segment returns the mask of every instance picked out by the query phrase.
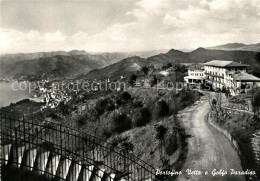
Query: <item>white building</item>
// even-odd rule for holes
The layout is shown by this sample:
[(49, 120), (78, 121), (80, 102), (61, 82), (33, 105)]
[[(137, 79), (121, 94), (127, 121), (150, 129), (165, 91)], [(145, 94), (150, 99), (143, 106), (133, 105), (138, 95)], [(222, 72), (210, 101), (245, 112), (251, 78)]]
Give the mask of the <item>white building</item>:
[(233, 75), (239, 72), (246, 72), (247, 65), (232, 61), (218, 60), (213, 60), (204, 64), (205, 72), (208, 82), (210, 82), (215, 90), (216, 89), (218, 88), (221, 89), (224, 87), (226, 87), (231, 88), (233, 84)]
[(192, 68), (188, 70), (188, 76), (184, 77), (184, 80), (189, 84), (193, 84), (204, 83), (207, 77), (206, 78), (205, 72), (203, 68), (199, 69), (200, 68)]
[(191, 69), (187, 72), (189, 76), (184, 77), (184, 80), (188, 83), (201, 83), (205, 81), (213, 86), (211, 87), (215, 90), (219, 89), (221, 90), (225, 88), (230, 90), (232, 94), (238, 94), (238, 90), (240, 92), (243, 88), (246, 93), (246, 89), (250, 89), (253, 87), (260, 87), (260, 80), (259, 78), (254, 76), (247, 73), (246, 74), (246, 69), (249, 65), (238, 63), (239, 62), (220, 60), (213, 60), (204, 64), (204, 69), (198, 70)]

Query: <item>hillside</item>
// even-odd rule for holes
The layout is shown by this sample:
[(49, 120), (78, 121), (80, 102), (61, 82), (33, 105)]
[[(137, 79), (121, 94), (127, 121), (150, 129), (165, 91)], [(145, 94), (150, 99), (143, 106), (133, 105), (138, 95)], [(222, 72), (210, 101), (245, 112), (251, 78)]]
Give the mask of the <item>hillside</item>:
[[(162, 53), (149, 57), (146, 59), (136, 56), (131, 57), (131, 53), (111, 53), (89, 54), (84, 51), (71, 51), (69, 56), (65, 55), (60, 55), (50, 56), (55, 54), (54, 52), (51, 54), (42, 54), (42, 55), (51, 57), (38, 58), (30, 60), (23, 60), (23, 58), (17, 59), (1, 59), (0, 64), (0, 77), (2, 78), (6, 77), (21, 78), (31, 80), (38, 80), (42, 78), (48, 78), (53, 79), (71, 77), (87, 78), (88, 79), (116, 76), (125, 75), (138, 69), (145, 65), (147, 66), (152, 65), (156, 68), (160, 68), (168, 63), (203, 63), (215, 59), (230, 60), (248, 64), (254, 69), (253, 71), (255, 75), (259, 74), (260, 67), (259, 63), (254, 59), (257, 52), (249, 51), (238, 51), (210, 50), (202, 48), (199, 48), (191, 52), (184, 52), (172, 49), (166, 53)], [(240, 46), (238, 43), (232, 46)]]
[(90, 59), (88, 56), (82, 55), (65, 56), (61, 55), (58, 55), (51, 57), (20, 61), (12, 64), (11, 63), (7, 64), (2, 63), (0, 69), (0, 74), (3, 78), (4, 76), (11, 77), (20, 79), (21, 78), (27, 80), (38, 80), (44, 78), (55, 79), (60, 78), (64, 78), (74, 76), (78, 75), (76, 74), (87, 72), (93, 69), (101, 68), (108, 65), (106, 61)]
[[(7, 78), (11, 77), (16, 78), (20, 78), (32, 80), (32, 79), (47, 78), (54, 79), (75, 76), (82, 73), (86, 73), (93, 69), (103, 68), (104, 67), (115, 63), (125, 58), (137, 55), (146, 58), (163, 52), (167, 52), (168, 50), (163, 49), (161, 50), (145, 51), (135, 52), (131, 52), (93, 53), (89, 53), (83, 50), (74, 50), (67, 52), (63, 51), (45, 52), (30, 53), (6, 54), (0, 55), (0, 78)], [(72, 62), (75, 61), (75, 64)]]
[(151, 57), (147, 59), (149, 62), (160, 62), (165, 63), (163, 62), (180, 63), (203, 63), (212, 60), (216, 59), (221, 60), (228, 60), (235, 61), (243, 63), (248, 64), (253, 67), (256, 66), (260, 66), (255, 59), (255, 56), (257, 52), (247, 51), (234, 51), (214, 50), (208, 50), (203, 48), (199, 48), (191, 52), (182, 52), (177, 50), (171, 49), (168, 53), (155, 56)]
[(260, 43), (256, 44), (251, 44), (247, 45), (242, 43), (230, 43), (228, 44), (220, 45), (212, 47), (208, 47), (205, 49), (219, 50), (223, 50), (230, 51), (234, 50), (249, 51), (260, 51)]
[(212, 50), (208, 50), (203, 48), (199, 48), (191, 52), (184, 52), (177, 50), (173, 49), (166, 53), (153, 56), (146, 59), (141, 58), (136, 56), (135, 57), (127, 58), (121, 61), (114, 64), (108, 66), (104, 68), (90, 71), (90, 72), (80, 76), (80, 78), (85, 78), (89, 79), (98, 78), (110, 77), (129, 74), (131, 72), (140, 68), (145, 65), (147, 66), (152, 65), (157, 68), (160, 68), (168, 63), (173, 63), (171, 64), (180, 63), (203, 63), (214, 59), (227, 60), (235, 61), (243, 63), (248, 64), (254, 69), (254, 73), (259, 72), (260, 68), (260, 64), (255, 60), (255, 56), (257, 52), (247, 51), (234, 51)]
[(52, 57), (58, 55), (68, 56), (77, 55), (83, 55), (88, 53), (83, 50), (72, 50), (72, 51), (65, 52), (67, 51), (61, 51), (45, 52), (27, 53), (8, 54), (4, 54), (0, 55), (0, 61), (3, 62), (8, 62), (6, 61), (13, 62), (17, 62), (21, 61), (37, 59), (42, 58)]
[(109, 64), (111, 64), (121, 60), (128, 57), (135, 56), (139, 56), (143, 58), (145, 58), (156, 55), (160, 53), (165, 53), (169, 50), (165, 49), (160, 49), (162, 50), (141, 51), (137, 52), (87, 52), (83, 50), (79, 50), (65, 51), (42, 52), (30, 53), (26, 53), (8, 54), (4, 54), (0, 55), (0, 62), (2, 63), (23, 61), (36, 59), (43, 58), (51, 57), (59, 55), (67, 56), (82, 55), (88, 56), (89, 58), (97, 60), (104, 60)]
[(134, 72), (139, 69), (143, 66), (147, 64), (146, 60), (137, 56), (133, 56), (122, 60), (116, 63), (100, 69), (93, 70), (86, 74), (84, 74), (78, 77), (78, 78), (89, 79), (94, 79), (92, 78), (98, 79), (111, 77), (125, 75), (129, 74), (130, 72)]

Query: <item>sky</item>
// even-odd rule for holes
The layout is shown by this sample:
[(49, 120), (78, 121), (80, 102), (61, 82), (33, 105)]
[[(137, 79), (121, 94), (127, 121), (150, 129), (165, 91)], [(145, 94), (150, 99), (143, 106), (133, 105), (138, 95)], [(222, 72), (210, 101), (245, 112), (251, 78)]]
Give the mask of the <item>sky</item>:
[(67, 51), (76, 49), (91, 52), (98, 52), (143, 51), (161, 49), (194, 49), (200, 47), (208, 47), (228, 43), (238, 42), (247, 44), (260, 43), (260, 0), (14, 0), (0, 0), (0, 53), (22, 53), (63, 50)]

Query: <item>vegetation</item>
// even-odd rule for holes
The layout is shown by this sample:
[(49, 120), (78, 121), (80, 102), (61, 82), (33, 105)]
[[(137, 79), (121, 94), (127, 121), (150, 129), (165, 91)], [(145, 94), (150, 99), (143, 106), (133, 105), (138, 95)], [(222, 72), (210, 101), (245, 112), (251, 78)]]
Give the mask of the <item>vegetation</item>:
[(128, 130), (132, 128), (132, 123), (130, 119), (129, 119), (125, 113), (120, 113), (122, 114), (116, 114), (114, 117), (110, 126), (110, 132), (115, 133), (121, 133)]
[(130, 86), (133, 86), (137, 78), (138, 77), (134, 74), (131, 74), (129, 78), (128, 82)]
[(169, 63), (165, 66), (168, 68), (172, 67), (172, 65), (173, 64)]
[(163, 100), (162, 100), (158, 102), (156, 106), (156, 117), (158, 118), (163, 117), (167, 115), (168, 115), (169, 111), (169, 107), (167, 103)]
[(154, 74), (150, 80), (150, 86), (152, 87), (157, 84), (157, 78)]
[(253, 108), (253, 110), (255, 117), (259, 119), (260, 113), (260, 91), (256, 92), (253, 96), (252, 104)]
[(146, 76), (148, 74), (149, 70), (150, 69), (146, 66), (143, 66), (141, 69), (141, 70)]
[(166, 70), (167, 68), (164, 64), (161, 68), (162, 70)]
[(167, 129), (162, 125), (160, 125), (155, 128), (156, 130), (156, 139), (160, 140), (159, 141), (160, 155), (162, 159), (164, 155), (163, 154), (163, 150), (165, 147), (165, 137)]
[(122, 100), (127, 101), (131, 99), (131, 95), (127, 92), (126, 91), (122, 93), (121, 94), (120, 96)]
[(144, 126), (148, 123), (149, 123), (150, 119), (150, 113), (148, 109), (146, 108), (141, 108), (136, 114), (134, 121), (134, 125), (137, 127)]

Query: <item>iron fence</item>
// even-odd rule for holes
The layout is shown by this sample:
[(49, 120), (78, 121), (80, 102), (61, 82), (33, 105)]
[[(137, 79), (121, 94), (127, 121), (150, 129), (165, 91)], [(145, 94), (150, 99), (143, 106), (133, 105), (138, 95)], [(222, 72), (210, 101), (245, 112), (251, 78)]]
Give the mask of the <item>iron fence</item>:
[[(131, 154), (130, 154), (128, 150), (118, 148), (111, 144), (106, 142), (99, 138), (89, 134), (65, 126), (58, 123), (50, 122), (45, 120), (41, 120), (16, 114), (4, 112), (0, 112), (1, 122), (1, 145), (13, 145), (14, 152), (19, 150), (17, 149), (23, 146), (28, 150), (36, 149), (40, 152), (48, 151), (54, 155), (60, 155), (63, 159), (75, 164), (79, 163), (87, 170), (90, 166), (94, 166), (95, 171), (92, 172), (98, 177), (100, 177), (100, 173), (105, 172), (107, 180), (118, 180), (122, 179), (127, 180), (156, 180), (155, 173), (155, 169), (150, 165)], [(52, 173), (46, 173), (45, 175), (51, 174), (47, 177), (49, 178)], [(33, 166), (32, 170), (37, 169)], [(115, 175), (115, 178), (111, 175)]]

